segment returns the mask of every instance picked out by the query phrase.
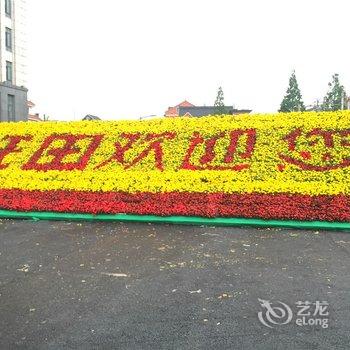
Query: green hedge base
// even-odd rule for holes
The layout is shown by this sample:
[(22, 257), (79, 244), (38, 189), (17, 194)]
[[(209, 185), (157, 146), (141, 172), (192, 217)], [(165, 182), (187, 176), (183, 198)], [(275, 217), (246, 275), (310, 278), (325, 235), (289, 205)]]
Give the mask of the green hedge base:
[(271, 228), (289, 228), (298, 229), (321, 230), (333, 230), (350, 231), (350, 223), (344, 222), (303, 221), (283, 220), (266, 220), (258, 219), (236, 218), (209, 218), (185, 216), (172, 216), (166, 217), (146, 215), (137, 215), (121, 214), (109, 215), (101, 214), (97, 215), (89, 214), (62, 213), (48, 212), (18, 212), (14, 211), (0, 210), (0, 218), (7, 219), (22, 219), (55, 221), (59, 220), (74, 221), (103, 221), (136, 222), (159, 223), (171, 224), (188, 225), (221, 226)]

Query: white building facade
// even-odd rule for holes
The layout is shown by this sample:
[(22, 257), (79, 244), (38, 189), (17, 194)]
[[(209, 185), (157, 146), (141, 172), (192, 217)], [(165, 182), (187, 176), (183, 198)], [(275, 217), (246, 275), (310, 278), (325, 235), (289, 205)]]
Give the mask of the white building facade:
[(0, 51), (1, 59), (0, 63), (1, 67), (0, 72), (0, 82), (8, 81), (17, 86), (27, 86), (26, 75), (26, 69), (27, 71), (26, 61), (26, 0), (0, 0), (0, 24), (1, 30), (0, 39)]
[(27, 120), (28, 116), (27, 97), (27, 87), (26, 36), (26, 22), (27, 0), (0, 0), (0, 121), (12, 121)]

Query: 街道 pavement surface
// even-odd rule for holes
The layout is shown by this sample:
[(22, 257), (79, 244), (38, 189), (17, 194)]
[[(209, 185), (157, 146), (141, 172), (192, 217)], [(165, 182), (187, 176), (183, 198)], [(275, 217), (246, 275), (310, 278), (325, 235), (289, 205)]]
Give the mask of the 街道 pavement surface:
[[(350, 233), (286, 230), (261, 230), (249, 228), (220, 228), (141, 224), (13, 221), (1, 220), (0, 226), (0, 349), (269, 349), (350, 349)], [(295, 322), (298, 301), (327, 301), (329, 328), (308, 325), (298, 326)], [(263, 311), (258, 299), (285, 302), (293, 312), (293, 320), (284, 325), (280, 324), (270, 328), (260, 323), (257, 312)]]

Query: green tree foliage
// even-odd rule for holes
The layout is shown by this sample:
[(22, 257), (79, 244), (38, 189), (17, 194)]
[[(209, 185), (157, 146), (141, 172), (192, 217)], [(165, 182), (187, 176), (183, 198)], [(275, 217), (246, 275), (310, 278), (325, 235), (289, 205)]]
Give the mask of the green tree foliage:
[(217, 96), (214, 104), (215, 108), (215, 114), (218, 115), (226, 114), (227, 112), (226, 107), (225, 109), (224, 99), (224, 95), (223, 91), (221, 87), (219, 87), (217, 94)]
[(295, 73), (295, 71), (293, 71), (289, 80), (289, 86), (287, 90), (286, 94), (281, 104), (280, 108), (280, 112), (285, 112), (302, 111), (306, 110), (303, 102), (302, 97), (297, 81)]
[(346, 92), (344, 86), (340, 84), (339, 79), (339, 75), (335, 73), (332, 77), (332, 82), (328, 83), (329, 88), (328, 92), (324, 98), (322, 106), (321, 106), (323, 111), (334, 111), (346, 109)]

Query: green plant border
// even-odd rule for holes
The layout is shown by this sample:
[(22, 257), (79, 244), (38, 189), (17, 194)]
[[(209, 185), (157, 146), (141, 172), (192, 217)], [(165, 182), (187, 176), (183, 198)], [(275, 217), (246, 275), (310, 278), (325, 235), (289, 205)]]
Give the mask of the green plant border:
[(59, 220), (76, 221), (108, 221), (131, 222), (164, 223), (169, 224), (192, 225), (239, 227), (258, 227), (262, 228), (266, 227), (303, 229), (320, 230), (341, 230), (350, 231), (350, 223), (344, 222), (303, 221), (283, 220), (266, 220), (258, 219), (236, 218), (208, 218), (188, 216), (172, 216), (164, 217), (160, 216), (142, 215), (118, 214), (113, 215), (101, 214), (96, 215), (90, 214), (63, 213), (49, 212), (23, 212), (0, 210), (0, 218), (7, 219), (18, 219), (41, 220), (55, 221)]

